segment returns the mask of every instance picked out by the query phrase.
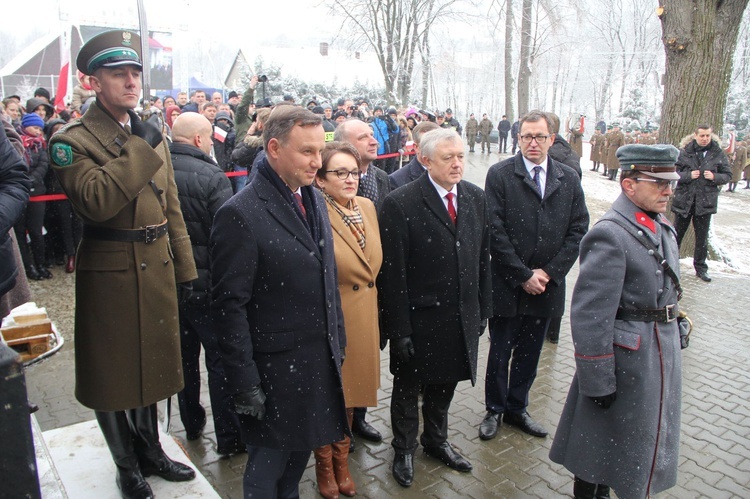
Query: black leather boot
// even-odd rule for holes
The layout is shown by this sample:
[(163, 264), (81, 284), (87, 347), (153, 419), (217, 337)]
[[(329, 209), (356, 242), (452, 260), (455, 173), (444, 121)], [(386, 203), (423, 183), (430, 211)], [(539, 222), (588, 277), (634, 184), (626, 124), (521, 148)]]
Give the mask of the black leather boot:
[(587, 482), (575, 476), (574, 481), (574, 499), (595, 499), (596, 495), (597, 488), (597, 484)]
[(134, 446), (141, 472), (145, 477), (156, 475), (168, 481), (179, 482), (195, 479), (195, 473), (192, 468), (184, 464), (171, 460), (164, 452), (159, 442), (157, 410), (155, 405), (127, 410), (136, 434), (134, 442)]
[(606, 499), (610, 498), (610, 487), (606, 485), (600, 484), (598, 484), (597, 487), (596, 496), (595, 494), (595, 499)]
[(124, 499), (150, 499), (154, 497), (152, 490), (142, 475), (138, 465), (138, 460), (135, 453), (128, 420), (124, 411), (108, 412), (95, 411), (96, 417), (117, 468), (116, 482)]

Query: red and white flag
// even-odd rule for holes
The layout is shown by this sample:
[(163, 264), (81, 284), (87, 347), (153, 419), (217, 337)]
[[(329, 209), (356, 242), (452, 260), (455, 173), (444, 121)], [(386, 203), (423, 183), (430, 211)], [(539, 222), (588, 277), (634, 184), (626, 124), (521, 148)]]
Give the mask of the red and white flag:
[(68, 27), (59, 37), (60, 45), (60, 54), (61, 66), (54, 104), (55, 109), (58, 113), (66, 109), (65, 103), (68, 99), (70, 74), (70, 34), (71, 28)]
[(219, 141), (219, 142), (224, 143), (228, 134), (221, 128), (217, 126), (214, 126), (214, 138)]

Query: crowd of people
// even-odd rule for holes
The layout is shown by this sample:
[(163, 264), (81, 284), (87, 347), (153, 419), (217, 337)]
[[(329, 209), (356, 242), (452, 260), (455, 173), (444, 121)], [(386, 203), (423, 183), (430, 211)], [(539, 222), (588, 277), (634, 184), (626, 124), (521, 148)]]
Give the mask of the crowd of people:
[[(200, 439), (207, 419), (200, 401), (200, 350), (204, 350), (219, 455), (249, 454), (243, 483), (246, 497), (296, 497), (302, 472), (313, 454), (319, 493), (328, 499), (357, 494), (347, 461), (357, 438), (380, 441), (383, 435), (366, 421), (367, 408), (378, 406), (381, 349), (390, 348), (393, 478), (404, 488), (414, 483), (416, 448), (459, 472), (470, 472), (473, 466), (448, 440), (448, 412), (458, 382), (476, 383), (479, 338), (489, 329), (490, 347), (484, 390), (486, 414), (477, 418), (479, 439), (493, 440), (505, 424), (542, 439), (549, 432), (528, 413), (529, 399), (545, 337), (556, 343), (565, 306), (566, 276), (581, 254), (581, 268), (570, 311), (577, 370), (549, 457), (573, 472), (575, 497), (609, 497), (610, 486), (622, 497), (643, 497), (675, 485), (678, 459), (680, 387), (679, 270), (677, 248), (691, 220), (697, 231), (695, 274), (709, 282), (702, 240), (721, 184), (737, 181), (709, 125), (699, 125), (680, 151), (645, 133), (623, 134), (615, 122), (608, 133), (597, 128), (591, 140), (594, 172), (602, 165), (612, 181), (620, 171), (621, 196), (592, 230), (581, 184), (582, 127), (574, 124), (562, 133), (557, 115), (533, 110), (512, 123), (505, 115), (498, 124), (498, 151), (513, 153), (489, 168), (484, 191), (463, 179), (466, 148), (490, 152), (490, 134), (496, 127), (486, 114), (461, 125), (451, 112), (375, 106), (345, 98), (332, 103), (255, 100), (256, 76), (243, 94), (194, 92), (150, 99), (142, 117), (132, 112), (139, 104), (141, 62), (136, 34), (115, 29), (87, 41), (76, 60), (80, 79), (70, 110), (56, 112), (42, 88), (23, 108), (17, 98), (4, 99), (4, 130), (20, 154), (2, 153), (27, 169), (30, 194), (66, 193), (66, 201), (31, 201), (13, 226), (28, 278), (52, 278), (49, 268), (59, 257), (68, 272), (76, 272), (76, 397), (94, 412), (117, 467), (116, 482), (124, 498), (153, 497), (146, 477), (154, 474), (171, 481), (192, 480), (195, 471), (163, 453), (156, 430), (156, 401), (177, 393), (187, 440)], [(676, 230), (662, 215), (675, 188)], [(405, 151), (415, 152), (408, 164), (401, 163)], [(420, 397), (424, 431), (419, 432)]]

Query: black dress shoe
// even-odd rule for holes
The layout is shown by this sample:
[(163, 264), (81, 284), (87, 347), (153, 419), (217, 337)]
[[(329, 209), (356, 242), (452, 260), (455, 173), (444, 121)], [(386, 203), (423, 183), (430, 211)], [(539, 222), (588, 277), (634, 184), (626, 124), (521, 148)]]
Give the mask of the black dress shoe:
[(500, 414), (490, 411), (488, 411), (484, 419), (480, 425), (479, 432), (479, 436), (481, 440), (490, 440), (496, 437), (499, 428), (499, 424)]
[(357, 435), (366, 440), (374, 442), (382, 442), (382, 436), (380, 432), (363, 419), (354, 419), (352, 425), (352, 432)]
[(412, 485), (414, 472), (413, 463), (413, 454), (403, 454), (397, 453), (394, 458), (394, 461), (392, 465), (392, 473), (398, 484), (406, 488)]
[(34, 265), (31, 265), (25, 269), (27, 279), (36, 280), (42, 280), (43, 278), (39, 273)]
[(195, 471), (187, 465), (172, 460), (161, 450), (161, 454), (158, 458), (143, 457), (139, 459), (141, 472), (144, 477), (148, 477), (152, 475), (158, 476), (168, 481), (175, 482), (189, 481), (195, 478)]
[(47, 267), (37, 267), (38, 272), (42, 279), (50, 279), (54, 276), (53, 275)]
[(245, 453), (247, 452), (246, 445), (242, 442), (236, 442), (229, 445), (221, 445), (217, 446), (217, 453), (224, 457), (228, 457), (234, 455)]
[(472, 465), (462, 456), (457, 452), (452, 447), (448, 442), (446, 442), (436, 447), (425, 447), (424, 451), (426, 454), (439, 460), (452, 469), (462, 472), (467, 472), (472, 470)]
[(552, 344), (558, 344), (559, 342), (560, 331), (548, 331), (546, 335), (547, 340)]
[(548, 433), (540, 424), (534, 421), (526, 411), (519, 413), (504, 413), (503, 422), (510, 425), (517, 427), (527, 434), (538, 437), (546, 437)]
[(696, 274), (698, 278), (704, 281), (705, 282), (711, 282), (712, 280), (712, 278), (706, 273), (708, 272), (697, 272)]
[(126, 499), (150, 499), (154, 497), (153, 493), (150, 487), (139, 470), (125, 470), (119, 467), (116, 478), (116, 483), (121, 492), (122, 497)]
[(197, 425), (197, 429), (190, 431), (186, 431), (186, 438), (188, 441), (192, 441), (196, 440), (200, 438), (205, 427), (207, 420), (206, 416), (205, 411), (201, 422)]

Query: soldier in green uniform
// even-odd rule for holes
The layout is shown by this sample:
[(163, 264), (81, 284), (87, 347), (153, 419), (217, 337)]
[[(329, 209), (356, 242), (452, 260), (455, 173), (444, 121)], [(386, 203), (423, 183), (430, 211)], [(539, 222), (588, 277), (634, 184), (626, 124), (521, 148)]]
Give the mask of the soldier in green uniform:
[(466, 123), (466, 139), (469, 146), (469, 151), (474, 153), (474, 147), (476, 140), (476, 136), (478, 132), (479, 124), (472, 112), (469, 119)]
[(485, 113), (482, 120), (479, 124), (479, 132), (481, 136), (481, 141), (482, 153), (484, 153), (486, 143), (487, 153), (491, 153), (491, 145), (489, 139), (494, 126), (492, 122)]
[(83, 237), (77, 254), (75, 332), (76, 398), (84, 405), (93, 409), (117, 468), (116, 482), (124, 498), (146, 498), (154, 496), (144, 477), (156, 475), (170, 481), (187, 481), (196, 477), (191, 467), (171, 460), (161, 448), (157, 428), (156, 402), (169, 397), (183, 388), (178, 319), (178, 291), (186, 298), (197, 275), (189, 239), (179, 205), (170, 155), (155, 114), (144, 122), (134, 113), (141, 91), (140, 36), (124, 29), (99, 33), (82, 47), (75, 64), (89, 78), (97, 99), (83, 116), (54, 135), (50, 142), (51, 164), (64, 190), (84, 224)]
[(615, 182), (619, 167), (619, 162), (616, 155), (617, 149), (625, 144), (625, 135), (620, 131), (619, 122), (612, 122), (613, 129), (609, 136), (607, 154), (607, 162), (609, 173), (609, 179)]
[(604, 137), (601, 132), (600, 128), (596, 128), (593, 135), (590, 138), (591, 151), (590, 154), (590, 160), (593, 166), (592, 165), (591, 171), (598, 171), (601, 159), (600, 150), (600, 143), (604, 141)]

